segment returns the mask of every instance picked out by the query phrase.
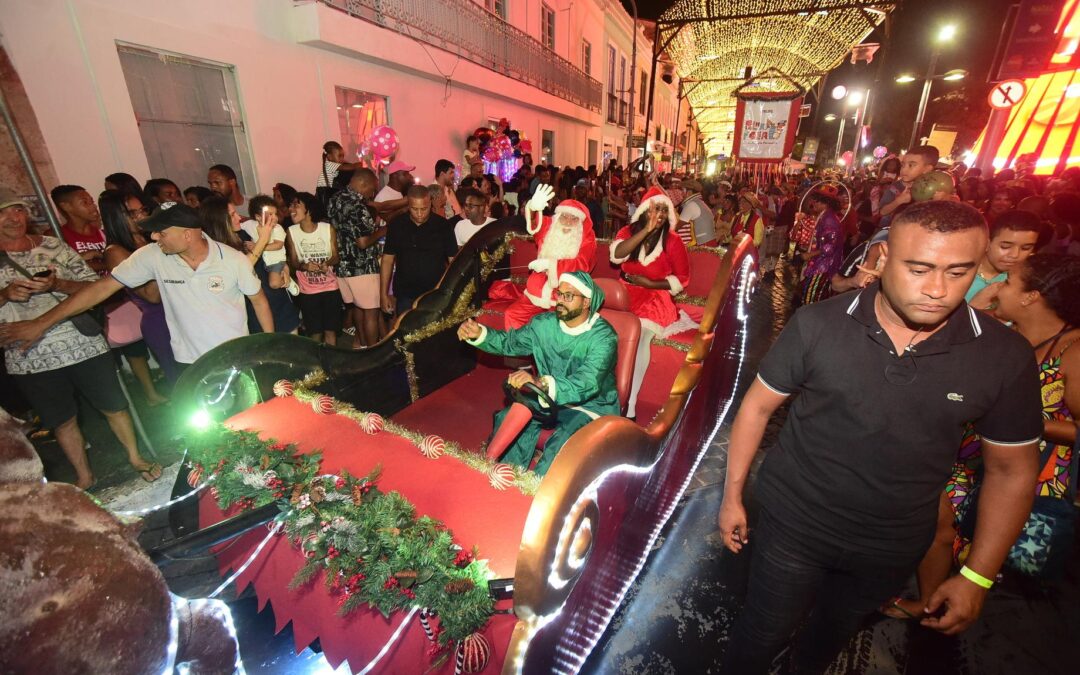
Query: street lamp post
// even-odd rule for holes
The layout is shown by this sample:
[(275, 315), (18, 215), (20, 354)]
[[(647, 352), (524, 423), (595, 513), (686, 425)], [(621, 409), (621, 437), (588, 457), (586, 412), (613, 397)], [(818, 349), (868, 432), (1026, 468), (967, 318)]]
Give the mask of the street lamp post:
[(955, 35), (957, 28), (950, 24), (942, 27), (935, 39), (927, 71), (924, 80), (922, 93), (910, 141), (909, 147), (914, 147), (919, 140), (930, 92), (940, 53), (940, 47), (942, 43), (950, 41)]
[(910, 142), (908, 147), (915, 147), (920, 137), (920, 132), (923, 122), (933, 80), (933, 74), (936, 68), (939, 55), (939, 48), (935, 45), (931, 57), (928, 69), (924, 80), (922, 92), (916, 118), (914, 124)]

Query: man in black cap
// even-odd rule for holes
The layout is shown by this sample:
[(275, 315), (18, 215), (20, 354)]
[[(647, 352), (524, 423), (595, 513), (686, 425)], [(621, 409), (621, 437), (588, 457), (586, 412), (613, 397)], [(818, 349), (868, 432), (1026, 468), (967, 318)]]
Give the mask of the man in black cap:
[(7, 325), (0, 338), (0, 342), (30, 347), (54, 324), (96, 305), (123, 287), (136, 288), (152, 280), (157, 281), (171, 334), (171, 346), (179, 366), (189, 365), (205, 353), (224, 342), (248, 334), (244, 295), (249, 297), (263, 331), (274, 332), (273, 320), (267, 300), (250, 262), (243, 253), (208, 238), (201, 229), (202, 223), (195, 210), (184, 204), (165, 202), (139, 226), (148, 231), (158, 246), (146, 246), (138, 250), (114, 269), (111, 275), (83, 288), (48, 312), (32, 320)]

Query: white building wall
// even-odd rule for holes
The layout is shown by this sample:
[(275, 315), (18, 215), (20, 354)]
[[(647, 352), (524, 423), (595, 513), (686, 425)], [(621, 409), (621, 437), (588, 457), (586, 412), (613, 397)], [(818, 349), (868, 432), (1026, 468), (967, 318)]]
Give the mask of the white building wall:
[[(104, 175), (122, 170), (146, 181), (149, 168), (117, 52), (119, 42), (234, 66), (255, 175), (247, 189), (266, 192), (278, 180), (302, 189), (313, 189), (323, 141), (339, 138), (335, 85), (388, 96), (390, 122), (402, 140), (398, 157), (417, 166), (416, 176), (430, 182), (435, 161), (443, 157), (459, 163), (465, 134), (492, 119), (506, 117), (532, 141), (537, 158), (543, 129), (555, 131), (555, 162), (561, 164), (585, 164), (588, 138), (600, 139), (600, 115), (468, 61), (317, 3), (295, 3), (291, 0), (194, 0), (182, 3), (159, 0), (8, 0), (0, 3), (0, 37), (24, 83), (61, 181), (99, 188)], [(603, 33), (597, 0), (547, 0), (556, 11), (556, 51), (579, 66), (581, 37), (593, 42), (593, 77), (598, 77)], [(540, 0), (508, 0), (510, 22), (540, 39)], [(454, 72), (449, 98), (442, 104), (447, 82), (431, 62), (444, 72)]]

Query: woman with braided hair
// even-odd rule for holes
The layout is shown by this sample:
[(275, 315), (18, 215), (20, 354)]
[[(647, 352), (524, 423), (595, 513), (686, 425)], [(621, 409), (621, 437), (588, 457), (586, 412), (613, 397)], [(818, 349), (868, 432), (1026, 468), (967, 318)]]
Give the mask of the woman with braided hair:
[[(1039, 371), (1044, 422), (1043, 439), (1040, 446), (1040, 471), (1035, 487), (1035, 496), (1073, 501), (1077, 486), (1070, 484), (1070, 470), (1077, 433), (1075, 418), (1080, 411), (1080, 347), (1073, 347), (1080, 339), (1080, 257), (1061, 254), (1035, 254), (1011, 271), (998, 290), (996, 317), (1009, 322), (1032, 344)], [(975, 505), (968, 502), (976, 483), (981, 456), (981, 442), (969, 427), (961, 446), (958, 459), (939, 506), (938, 529), (933, 542), (918, 569), (919, 599), (897, 599), (881, 611), (894, 618), (923, 618), (927, 601), (939, 584), (947, 578), (954, 563), (962, 565), (970, 547), (970, 540), (958, 531), (961, 520), (974, 515)]]

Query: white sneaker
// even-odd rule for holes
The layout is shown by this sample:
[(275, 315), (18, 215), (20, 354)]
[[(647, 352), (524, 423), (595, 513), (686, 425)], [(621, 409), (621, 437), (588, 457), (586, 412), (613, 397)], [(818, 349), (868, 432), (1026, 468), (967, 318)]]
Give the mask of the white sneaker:
[(297, 296), (300, 292), (298, 284), (291, 279), (287, 287), (287, 292), (293, 296)]

